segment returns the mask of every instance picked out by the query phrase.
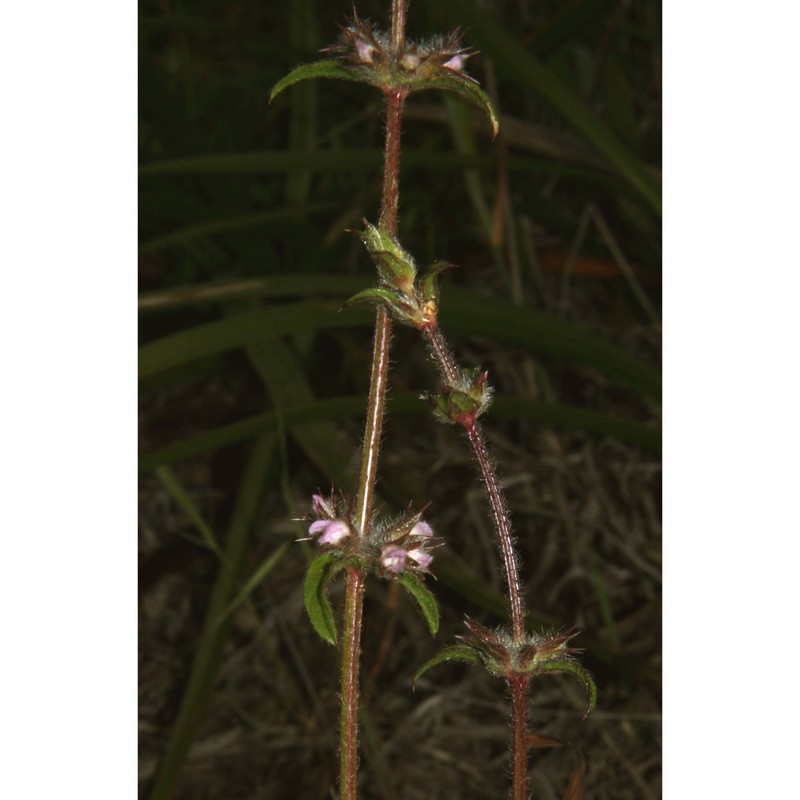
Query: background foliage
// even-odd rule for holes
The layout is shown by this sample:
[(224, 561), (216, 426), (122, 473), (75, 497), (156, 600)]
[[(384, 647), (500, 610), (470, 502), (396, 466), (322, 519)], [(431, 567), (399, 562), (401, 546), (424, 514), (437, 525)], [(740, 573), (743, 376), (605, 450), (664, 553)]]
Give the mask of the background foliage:
[[(367, 385), (372, 312), (358, 309), (337, 313), (343, 299), (373, 282), (372, 266), (348, 229), (376, 216), (380, 192), (381, 97), (367, 87), (323, 81), (298, 85), (267, 106), (269, 86), (332, 40), (352, 7), (346, 2), (143, 2), (140, 7), (140, 336), (141, 482), (140, 611), (141, 793), (142, 797), (328, 797), (335, 780), (336, 657), (316, 636), (302, 611), (302, 576), (309, 557), (297, 523), (315, 489), (352, 486)], [(600, 689), (598, 712), (581, 726), (581, 696), (565, 687), (534, 686), (533, 729), (542, 732), (531, 760), (535, 795), (561, 798), (573, 779), (588, 797), (654, 797), (660, 795), (660, 3), (600, 0), (491, 2), (417, 0), (410, 8), (409, 33), (417, 37), (463, 25), (466, 43), (482, 50), (469, 64), (502, 112), (501, 137), (491, 145), (488, 124), (454, 99), (420, 93), (407, 106), (401, 186), (401, 241), (423, 263), (445, 258), (461, 266), (442, 281), (443, 324), (464, 363), (488, 367), (499, 396), (486, 424), (512, 506), (535, 625), (576, 625)], [(368, 602), (365, 638), (364, 797), (504, 797), (505, 705), (498, 687), (479, 671), (452, 665), (426, 675), (412, 696), (409, 676), (460, 628), (464, 612), (488, 622), (503, 610), (480, 489), (457, 432), (436, 424), (418, 396), (434, 378), (414, 333), (398, 329), (380, 497), (389, 509), (433, 503), (427, 516), (447, 542), (434, 566), (443, 625), (434, 644), (404, 597), (377, 585)], [(385, 3), (361, 2), (359, 14), (385, 22)], [(547, 747), (547, 736), (573, 741), (578, 749)]]

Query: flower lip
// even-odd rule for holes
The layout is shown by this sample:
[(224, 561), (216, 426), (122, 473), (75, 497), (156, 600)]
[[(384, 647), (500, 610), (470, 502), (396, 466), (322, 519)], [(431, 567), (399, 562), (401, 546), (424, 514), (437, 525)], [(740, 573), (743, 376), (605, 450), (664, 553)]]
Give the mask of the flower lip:
[(312, 537), (318, 535), (317, 543), (321, 545), (337, 545), (352, 534), (349, 525), (341, 520), (336, 519), (334, 520), (317, 520), (312, 523), (309, 528), (309, 533)]
[(412, 528), (409, 535), (427, 538), (433, 538), (433, 531), (430, 525), (420, 519)]
[(418, 547), (407, 552), (407, 556), (417, 564), (420, 569), (426, 570), (433, 560), (433, 556)]
[(398, 574), (404, 571), (408, 554), (404, 548), (394, 545), (390, 545), (383, 549), (381, 556), (381, 564), (387, 571), (394, 574)]

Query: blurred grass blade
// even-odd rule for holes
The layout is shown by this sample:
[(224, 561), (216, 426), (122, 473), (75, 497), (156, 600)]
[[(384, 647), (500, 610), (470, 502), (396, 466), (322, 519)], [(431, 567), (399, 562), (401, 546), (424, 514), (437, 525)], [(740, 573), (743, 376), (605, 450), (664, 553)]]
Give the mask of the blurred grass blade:
[[(317, 82), (309, 81), (297, 86), (289, 97), (291, 110), (289, 139), (292, 150), (303, 152), (308, 157), (317, 147)], [(293, 51), (304, 57), (308, 53), (314, 53), (319, 47), (317, 36), (317, 20), (313, 0), (294, 0), (288, 4), (290, 28), (290, 40)], [(313, 169), (309, 167), (307, 159), (302, 168), (287, 174), (286, 196), (290, 205), (295, 206), (306, 201), (313, 176)]]
[(175, 474), (168, 466), (161, 466), (154, 469), (157, 477), (197, 529), (206, 545), (221, 558), (222, 552), (216, 538), (194, 502), (185, 490)]
[(657, 213), (661, 214), (661, 197), (660, 188), (647, 172), (642, 162), (592, 113), (578, 96), (549, 70), (510, 33), (498, 25), (490, 14), (478, 8), (472, 0), (441, 0), (435, 5), (441, 10), (451, 26), (461, 25), (468, 28), (470, 42), (494, 61), (499, 71), (525, 89), (532, 90), (562, 116), (586, 142), (590, 144), (629, 182)]
[(265, 490), (267, 474), (273, 459), (275, 440), (273, 435), (267, 434), (258, 439), (253, 449), (241, 480), (224, 548), (223, 556), (212, 592), (202, 631), (194, 657), (189, 678), (164, 756), (159, 768), (150, 800), (169, 800), (175, 795), (181, 771), (190, 747), (196, 735), (214, 686), (230, 627), (230, 618), (218, 624), (219, 618), (230, 603), (247, 549), (247, 543)]
[[(496, 341), (522, 346), (535, 353), (543, 353), (582, 364), (660, 400), (661, 380), (658, 372), (591, 332), (549, 315), (471, 290), (447, 286), (443, 291), (441, 319), (444, 329), (454, 334), (483, 336)], [(356, 307), (340, 314), (334, 305), (320, 302), (301, 302), (245, 313), (180, 332), (141, 347), (139, 353), (139, 375), (144, 378), (194, 359), (289, 334), (329, 329), (372, 325), (374, 317), (370, 311)]]
[[(501, 419), (526, 419), (569, 429), (584, 430), (612, 437), (628, 443), (642, 446), (659, 453), (661, 449), (661, 431), (607, 414), (560, 404), (539, 402), (522, 398), (500, 395), (495, 397), (490, 414)], [(278, 428), (278, 421), (275, 412), (267, 412), (209, 430), (142, 455), (139, 461), (139, 472), (145, 472), (164, 464), (172, 463), (216, 450)], [(284, 424), (291, 426), (318, 421), (330, 422), (364, 417), (365, 405), (363, 395), (322, 399), (296, 405), (282, 412)], [(414, 393), (396, 393), (390, 398), (388, 407), (391, 415), (431, 415), (430, 405)]]
[(232, 613), (241, 603), (245, 601), (256, 587), (260, 585), (267, 576), (281, 560), (291, 544), (290, 542), (284, 542), (266, 559), (261, 564), (247, 581), (235, 598), (224, 612), (219, 621), (220, 623)]
[(208, 220), (180, 228), (142, 242), (139, 246), (139, 254), (155, 252), (171, 246), (180, 245), (213, 235), (228, 233), (292, 219), (332, 208), (331, 203), (318, 203), (301, 206), (294, 206)]
[(275, 339), (267, 343), (254, 343), (247, 347), (248, 356), (272, 398), (273, 404), (280, 412), (283, 422), (287, 424), (291, 435), (312, 462), (342, 491), (354, 490), (354, 473), (348, 467), (348, 460), (341, 454), (356, 452), (355, 442), (346, 441), (342, 429), (325, 420), (296, 424), (287, 422), (287, 415), (291, 409), (304, 406), (313, 406), (317, 401), (296, 358), (284, 342)]

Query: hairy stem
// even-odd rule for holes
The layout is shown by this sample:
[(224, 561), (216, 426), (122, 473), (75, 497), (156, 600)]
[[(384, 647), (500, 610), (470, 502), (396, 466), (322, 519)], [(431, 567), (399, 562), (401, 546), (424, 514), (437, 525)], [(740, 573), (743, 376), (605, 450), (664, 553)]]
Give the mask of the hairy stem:
[(528, 677), (523, 675), (518, 675), (508, 681), (511, 695), (512, 711), (512, 789), (511, 794), (512, 800), (527, 800), (527, 697)]
[[(358, 732), (360, 646), (366, 575), (352, 568), (347, 573), (341, 672), (341, 702), (339, 748), (340, 754), (340, 800), (355, 800), (357, 795), (358, 757)], [(391, 321), (387, 312), (380, 307), (376, 313), (376, 321), (368, 403), (356, 505), (356, 525), (359, 536), (364, 534), (372, 516), (390, 359)], [(391, 235), (396, 235), (399, 203), (399, 174), (402, 113), (406, 92), (389, 90), (386, 94), (386, 119), (381, 220)], [(392, 0), (392, 41), (395, 51), (402, 50), (405, 34), (406, 0)]]
[[(501, 552), (508, 592), (509, 612), (514, 640), (521, 643), (525, 637), (525, 611), (520, 582), (518, 560), (513, 543), (510, 521), (506, 504), (492, 461), (485, 444), (479, 423), (475, 419), (464, 426), (484, 483), (492, 512), (492, 517), (499, 547)], [(458, 369), (451, 356), (445, 340), (437, 325), (425, 326), (422, 330), (444, 379), (449, 385), (458, 385)]]
[(490, 503), (494, 525), (503, 560), (505, 576), (507, 583), (509, 607), (513, 637), (516, 642), (522, 642), (525, 637), (524, 608), (520, 583), (518, 561), (512, 538), (510, 522), (504, 498), (490, 457), (477, 422), (466, 427), (467, 436), (480, 469)]
[(357, 795), (358, 757), (358, 720), (360, 647), (365, 586), (365, 575), (354, 569), (349, 569), (347, 574), (344, 619), (344, 631), (342, 649), (340, 733), (340, 797), (344, 800), (354, 800)]

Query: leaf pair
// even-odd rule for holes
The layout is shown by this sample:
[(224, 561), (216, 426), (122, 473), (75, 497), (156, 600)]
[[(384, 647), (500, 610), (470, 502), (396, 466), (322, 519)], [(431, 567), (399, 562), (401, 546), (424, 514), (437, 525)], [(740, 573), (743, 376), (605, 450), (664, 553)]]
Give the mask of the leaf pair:
[(401, 52), (395, 51), (386, 35), (356, 20), (354, 24), (344, 29), (340, 44), (327, 49), (340, 57), (303, 65), (293, 70), (274, 85), (270, 93), (270, 102), (288, 87), (305, 80), (316, 79), (338, 79), (372, 85), (384, 92), (400, 92), (404, 95), (423, 90), (437, 89), (454, 93), (487, 114), (495, 137), (499, 130), (499, 119), (491, 100), (474, 79), (463, 72), (463, 63), (475, 52), (462, 49), (459, 45), (459, 36), (442, 37), (423, 43), (407, 42)]
[[(304, 600), (307, 613), (314, 628), (321, 638), (330, 644), (337, 645), (337, 632), (332, 608), (328, 596), (328, 589), (334, 576), (345, 567), (342, 560), (331, 554), (321, 554), (314, 559), (307, 570), (304, 587)], [(439, 611), (434, 597), (418, 576), (407, 571), (399, 575), (396, 579), (416, 601), (432, 635), (436, 634), (439, 624)]]

